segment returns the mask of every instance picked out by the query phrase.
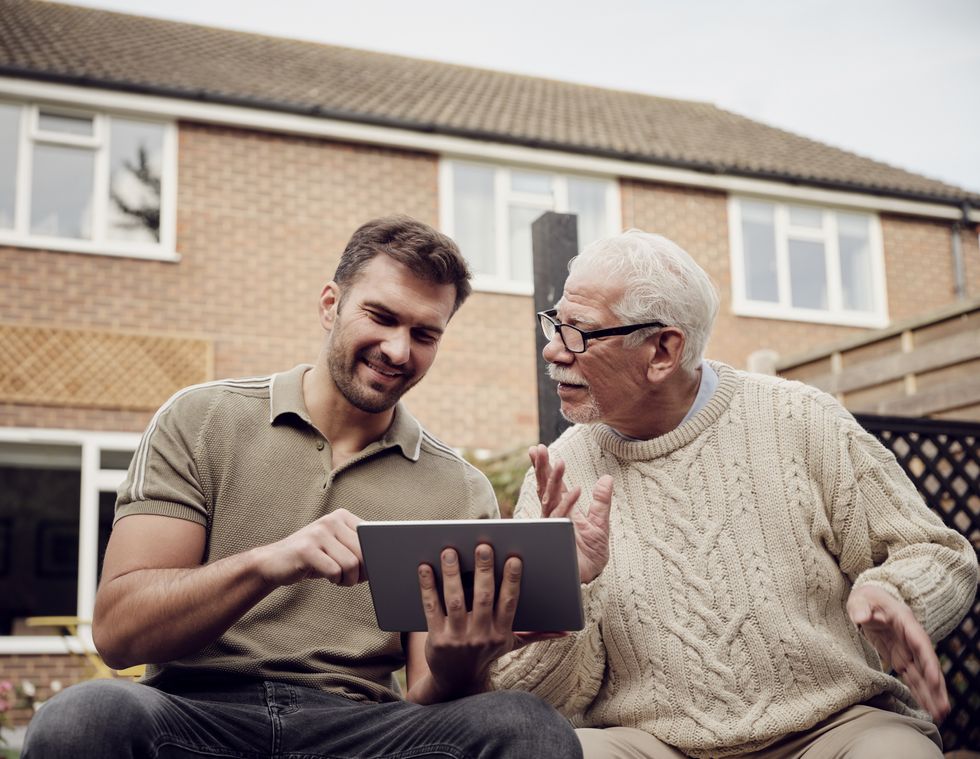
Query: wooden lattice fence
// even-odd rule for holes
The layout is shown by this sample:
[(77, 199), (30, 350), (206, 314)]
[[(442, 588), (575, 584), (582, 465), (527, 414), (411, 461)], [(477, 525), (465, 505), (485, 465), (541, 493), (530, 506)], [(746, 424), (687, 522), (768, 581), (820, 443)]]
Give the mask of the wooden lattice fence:
[(117, 331), (0, 323), (0, 402), (39, 405), (153, 411), (179, 388), (213, 379), (213, 348), (210, 340), (167, 335), (131, 334)]
[[(976, 550), (980, 551), (980, 424), (911, 418), (858, 415), (857, 420), (888, 447), (931, 507), (949, 526), (958, 530), (970, 540)], [(950, 694), (952, 711), (941, 727), (945, 750), (950, 751), (960, 749), (980, 751), (980, 599), (975, 599), (970, 612), (957, 629), (939, 644), (938, 648)]]

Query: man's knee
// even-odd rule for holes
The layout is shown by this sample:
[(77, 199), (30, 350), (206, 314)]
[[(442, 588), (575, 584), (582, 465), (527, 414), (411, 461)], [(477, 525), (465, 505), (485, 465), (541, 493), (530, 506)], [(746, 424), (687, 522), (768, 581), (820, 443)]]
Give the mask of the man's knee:
[(903, 759), (941, 759), (942, 751), (939, 745), (926, 734), (907, 724), (894, 724), (866, 731), (852, 741), (845, 754), (850, 759), (877, 759), (881, 757), (903, 757)]
[(71, 686), (44, 704), (34, 716), (28, 728), (25, 743), (24, 759), (43, 759), (47, 757), (80, 756), (102, 756), (107, 746), (116, 746), (119, 757), (131, 753), (121, 748), (134, 737), (144, 734), (149, 714), (145, 697), (151, 689), (130, 681), (116, 680), (95, 680)]
[(858, 704), (832, 716), (809, 733), (803, 733), (796, 741), (800, 747), (805, 747), (807, 758), (820, 759), (842, 757), (849, 759), (875, 759), (894, 756), (910, 759), (942, 759), (941, 742), (938, 730), (934, 724), (928, 721), (863, 704)]
[(488, 755), (514, 756), (566, 757), (576, 759), (581, 756), (581, 746), (570, 723), (552, 707), (534, 695), (519, 691), (499, 691), (485, 695), (490, 702), (482, 706), (492, 721), (486, 731), (501, 753)]

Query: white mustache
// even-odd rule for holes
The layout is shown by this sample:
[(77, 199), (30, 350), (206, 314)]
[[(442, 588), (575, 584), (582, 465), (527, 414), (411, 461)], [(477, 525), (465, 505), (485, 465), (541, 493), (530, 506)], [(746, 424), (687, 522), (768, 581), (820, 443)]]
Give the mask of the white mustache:
[(574, 373), (563, 367), (560, 367), (554, 364), (549, 364), (547, 368), (548, 374), (550, 378), (560, 383), (583, 386), (588, 388), (588, 383), (581, 378), (574, 375)]

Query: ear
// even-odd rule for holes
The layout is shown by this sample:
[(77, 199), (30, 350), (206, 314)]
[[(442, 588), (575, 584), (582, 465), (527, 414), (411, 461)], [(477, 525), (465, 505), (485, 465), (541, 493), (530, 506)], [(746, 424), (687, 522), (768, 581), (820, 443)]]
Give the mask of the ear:
[(647, 342), (649, 353), (647, 368), (647, 379), (652, 383), (661, 383), (680, 368), (686, 339), (684, 332), (675, 327), (667, 327), (652, 335)]
[(330, 331), (332, 328), (336, 319), (340, 296), (340, 288), (335, 281), (331, 281), (323, 286), (318, 302), (318, 308), (320, 323), (325, 331)]

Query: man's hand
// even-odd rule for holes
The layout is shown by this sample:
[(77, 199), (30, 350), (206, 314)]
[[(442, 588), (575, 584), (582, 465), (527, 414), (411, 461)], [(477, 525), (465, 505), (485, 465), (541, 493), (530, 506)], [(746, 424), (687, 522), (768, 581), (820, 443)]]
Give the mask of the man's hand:
[(367, 579), (356, 529), (358, 524), (363, 520), (344, 509), (339, 509), (320, 518), (278, 542), (256, 549), (260, 573), (266, 582), (276, 586), (289, 585), (310, 577), (322, 577), (337, 585), (350, 586)]
[(563, 480), (565, 463), (557, 459), (552, 466), (547, 446), (540, 444), (530, 448), (528, 452), (536, 474), (538, 498), (542, 504), (542, 517), (567, 517), (571, 519), (575, 527), (581, 583), (589, 583), (602, 572), (608, 560), (609, 552), (609, 522), (613, 485), (611, 476), (605, 475), (598, 479), (592, 491), (593, 504), (588, 514), (584, 514), (581, 507), (575, 508), (582, 491), (578, 486), (568, 489)]
[(437, 694), (435, 700), (443, 700), (481, 691), (486, 687), (490, 665), (500, 656), (522, 645), (522, 640), (511, 631), (519, 597), (522, 563), (518, 557), (510, 557), (505, 564), (499, 596), (494, 604), (495, 589), (493, 550), (489, 545), (481, 544), (476, 548), (472, 611), (467, 612), (458, 556), (451, 547), (443, 551), (441, 559), (445, 613), (440, 599), (433, 569), (425, 563), (418, 568), (421, 597), (428, 628), (425, 650), (426, 659)]
[(950, 711), (949, 700), (940, 664), (928, 635), (909, 607), (881, 588), (866, 585), (853, 590), (847, 602), (847, 610), (851, 620), (872, 644), (879, 654), (885, 669), (893, 669), (910, 689), (914, 698), (931, 716), (938, 725)]

